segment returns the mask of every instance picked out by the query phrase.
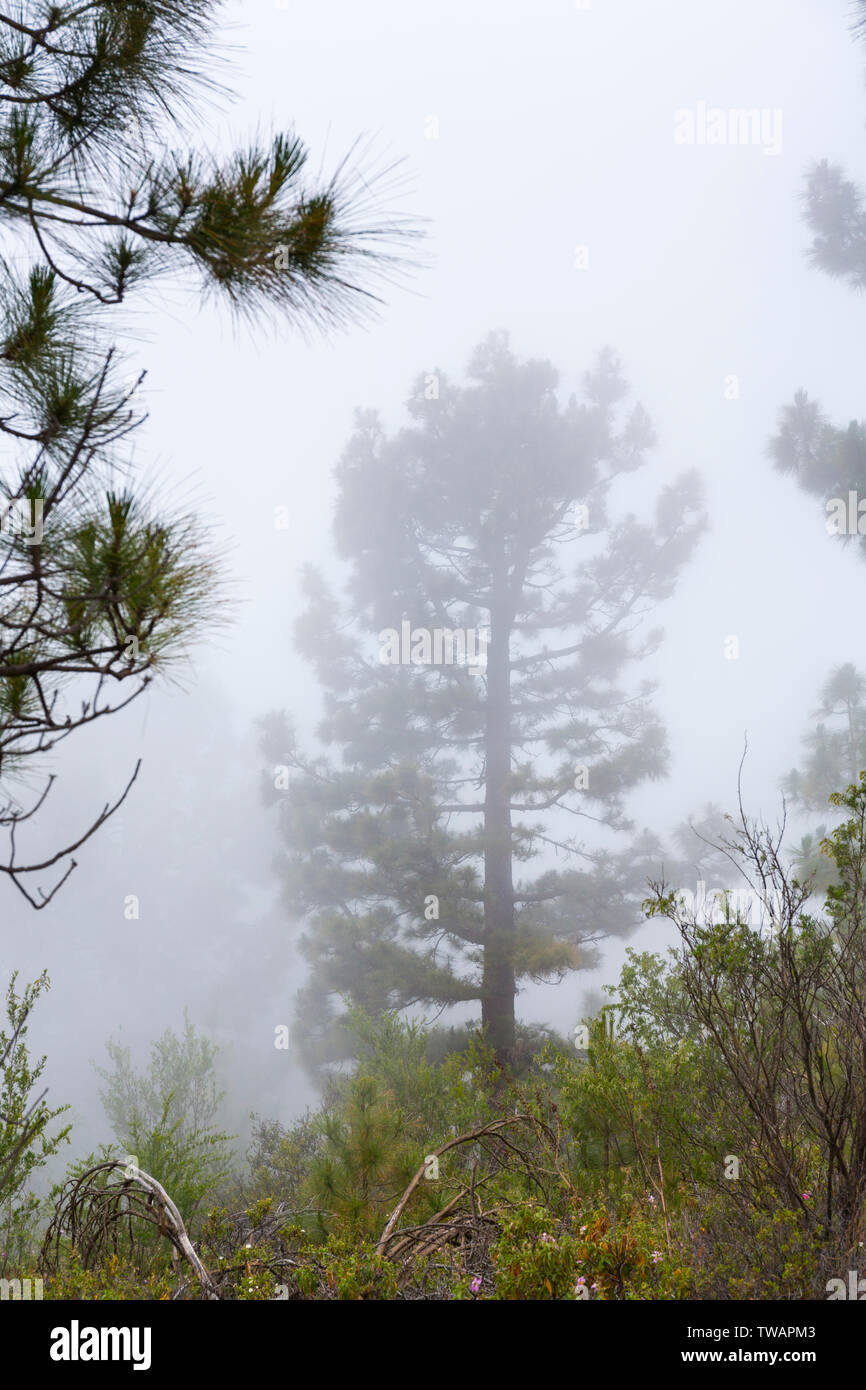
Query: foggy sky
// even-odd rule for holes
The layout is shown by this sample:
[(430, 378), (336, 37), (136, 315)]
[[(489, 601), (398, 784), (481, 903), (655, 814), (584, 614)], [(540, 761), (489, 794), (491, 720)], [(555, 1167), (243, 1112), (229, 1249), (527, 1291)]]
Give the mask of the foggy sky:
[[(845, 0), (656, 0), (592, 0), (592, 7), (524, 0), (399, 0), (280, 8), (268, 0), (230, 6), (236, 102), (202, 134), (213, 147), (271, 127), (295, 127), (326, 176), (363, 133), (378, 159), (401, 158), (408, 188), (395, 207), (428, 220), (427, 266), (388, 292), (377, 321), (326, 337), (241, 325), (178, 285), (136, 301), (129, 369), (148, 368), (143, 400), (151, 416), (135, 441), (142, 479), (154, 470), (181, 496), (191, 486), (218, 525), (240, 603), (233, 627), (196, 651), (183, 688), (160, 691), (74, 738), (51, 765), (62, 780), (32, 844), (73, 833), (121, 789), (138, 756), (144, 770), (115, 826), (79, 852), (80, 867), (50, 908), (36, 914), (0, 880), (0, 972), (49, 970), (54, 987), (31, 1019), (31, 1045), (48, 1053), (49, 1101), (75, 1104), (74, 1153), (109, 1138), (90, 1065), (111, 1033), (145, 1056), (150, 1039), (182, 1024), (182, 1010), (225, 1047), (237, 1126), (251, 1108), (288, 1121), (314, 1094), (289, 1055), (273, 1050), (274, 1025), (291, 1022), (292, 994), (303, 978), (291, 944), (295, 929), (276, 904), (274, 821), (261, 803), (254, 719), (282, 706), (309, 736), (318, 716), (314, 679), (291, 649), (300, 567), (311, 560), (338, 581), (330, 536), (334, 469), (358, 406), (380, 410), (386, 429), (398, 428), (414, 376), (439, 368), (460, 379), (471, 349), (490, 329), (507, 328), (517, 355), (551, 358), (567, 395), (605, 343), (615, 348), (660, 437), (648, 467), (634, 482), (634, 510), (688, 466), (702, 472), (712, 526), (672, 599), (655, 614), (667, 637), (651, 668), (673, 749), (671, 777), (631, 797), (629, 813), (662, 836), (707, 800), (732, 808), (744, 734), (750, 739), (744, 786), (750, 811), (776, 817), (779, 777), (795, 764), (819, 685), (832, 665), (861, 659), (864, 565), (825, 535), (821, 505), (774, 472), (765, 451), (780, 409), (804, 386), (836, 424), (863, 415), (863, 304), (852, 291), (808, 267), (800, 204), (808, 164), (827, 156), (857, 179), (863, 171), (866, 48), (851, 42)], [(782, 111), (782, 150), (676, 144), (674, 112), (701, 104)], [(603, 970), (519, 996), (520, 1016), (572, 1027), (586, 987), (616, 980), (622, 947), (608, 947)], [(630, 942), (654, 948), (665, 932), (654, 923)], [(140, 894), (140, 922), (124, 922), (123, 898)], [(276, 506), (290, 506), (290, 529), (274, 529)], [(726, 636), (739, 637), (740, 660), (724, 659)], [(739, 399), (726, 399), (726, 378), (738, 377)], [(588, 267), (575, 268), (575, 248), (587, 247)]]

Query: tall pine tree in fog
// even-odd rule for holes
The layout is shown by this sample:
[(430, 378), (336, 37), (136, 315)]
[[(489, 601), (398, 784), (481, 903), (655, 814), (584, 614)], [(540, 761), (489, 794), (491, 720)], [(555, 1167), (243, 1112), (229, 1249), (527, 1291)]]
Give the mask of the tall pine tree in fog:
[(643, 407), (626, 405), (627, 389), (614, 356), (605, 352), (585, 379), (583, 397), (559, 400), (556, 369), (546, 360), (517, 361), (504, 334), (493, 334), (475, 351), (462, 387), (438, 372), (420, 379), (407, 405), (412, 423), (389, 437), (374, 413), (358, 413), (355, 433), (337, 470), (336, 545), (349, 571), (342, 603), (315, 572), (306, 574), (307, 610), (298, 627), (299, 649), (313, 664), (326, 697), (320, 756), (304, 754), (278, 715), (265, 720), (264, 744), (274, 767), (268, 778), (280, 806), (287, 904), (307, 921), (303, 945), (311, 970), (299, 1004), (298, 1041), (309, 1059), (324, 1063), (348, 1051), (338, 1014), (340, 996), (373, 1011), (414, 1006), (478, 1005), (488, 1041), (506, 1062), (515, 1047), (515, 996), (522, 981), (554, 981), (597, 960), (597, 942), (635, 926), (656, 844), (647, 836), (627, 842), (626, 793), (666, 772), (666, 736), (651, 703), (651, 686), (633, 671), (660, 641), (644, 620), (670, 593), (704, 526), (693, 474), (661, 489), (643, 517), (625, 513), (626, 479), (641, 469), (655, 437)]

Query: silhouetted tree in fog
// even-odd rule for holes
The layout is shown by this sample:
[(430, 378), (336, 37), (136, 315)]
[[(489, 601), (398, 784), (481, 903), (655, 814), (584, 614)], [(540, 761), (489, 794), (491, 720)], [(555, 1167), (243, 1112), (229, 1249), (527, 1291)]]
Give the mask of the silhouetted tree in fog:
[[(803, 758), (801, 767), (792, 769), (782, 782), (783, 790), (796, 811), (828, 816), (832, 797), (847, 786), (859, 784), (860, 773), (866, 768), (866, 680), (853, 664), (847, 663), (830, 672), (821, 687), (818, 707), (813, 715), (814, 723), (802, 739)], [(801, 880), (812, 879), (814, 891), (826, 891), (833, 879), (834, 865), (826, 850), (827, 825), (822, 823), (802, 837), (793, 854), (794, 867)]]
[[(793, 477), (805, 492), (825, 502), (827, 531), (847, 543), (857, 536), (860, 556), (866, 560), (866, 423), (853, 418), (846, 427), (834, 425), (803, 389), (781, 413), (778, 432), (768, 447), (777, 470)], [(859, 291), (866, 287), (866, 216), (862, 189), (849, 179), (841, 167), (823, 159), (809, 170), (805, 198), (805, 220), (814, 237), (808, 254), (812, 264), (833, 278), (842, 279)], [(858, 37), (866, 36), (866, 0), (857, 0), (854, 30)]]
[(626, 846), (625, 795), (667, 768), (666, 737), (651, 704), (649, 682), (625, 677), (660, 641), (643, 623), (658, 602), (670, 595), (702, 529), (696, 477), (689, 475), (659, 491), (652, 519), (616, 514), (616, 486), (642, 467), (655, 436), (642, 406), (626, 407), (627, 389), (614, 356), (606, 351), (585, 378), (583, 399), (559, 400), (557, 371), (545, 360), (518, 361), (502, 333), (490, 335), (472, 357), (464, 387), (437, 372), (420, 380), (408, 404), (411, 424), (388, 437), (374, 413), (363, 413), (339, 468), (334, 538), (349, 571), (342, 605), (314, 572), (305, 576), (309, 607), (298, 628), (298, 641), (325, 690), (325, 717), (318, 734), (331, 753), (320, 758), (301, 752), (277, 716), (265, 720), (265, 745), (275, 767), (269, 779), (281, 804), (287, 902), (309, 922), (303, 945), (312, 970), (300, 1001), (299, 1043), (314, 1061), (333, 1059), (346, 1047), (333, 1001), (342, 994), (372, 1012), (422, 1003), (441, 1007), (477, 1001), (488, 1040), (506, 1061), (515, 1043), (515, 997), (521, 980), (555, 980), (596, 960), (595, 943), (634, 926), (657, 844), (649, 837)]

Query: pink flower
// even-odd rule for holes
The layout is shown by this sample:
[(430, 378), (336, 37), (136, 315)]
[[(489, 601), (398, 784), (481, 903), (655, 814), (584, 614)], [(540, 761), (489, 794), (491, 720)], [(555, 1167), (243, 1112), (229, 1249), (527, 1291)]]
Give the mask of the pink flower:
[(657, 1263), (658, 1259), (662, 1257), (662, 1252), (655, 1249), (652, 1253), (652, 1259), (653, 1263)]
[(803, 1199), (807, 1201), (811, 1200), (811, 1193), (807, 1190), (802, 1193)]
[(470, 1289), (473, 1294), (478, 1294), (482, 1285), (482, 1276), (474, 1276), (470, 1284)]

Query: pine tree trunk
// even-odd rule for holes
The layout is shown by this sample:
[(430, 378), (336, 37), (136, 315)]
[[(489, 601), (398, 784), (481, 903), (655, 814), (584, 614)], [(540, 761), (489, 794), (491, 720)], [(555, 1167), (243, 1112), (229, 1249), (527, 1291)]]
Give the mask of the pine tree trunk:
[(484, 868), (484, 959), (482, 997), (482, 1020), (488, 1044), (494, 1048), (497, 1058), (505, 1067), (511, 1063), (515, 1041), (515, 973), (514, 968), (515, 928), (512, 873), (511, 794), (510, 661), (510, 615), (501, 601), (491, 612), (491, 628), (487, 656), (486, 786), (484, 819), (485, 841)]

